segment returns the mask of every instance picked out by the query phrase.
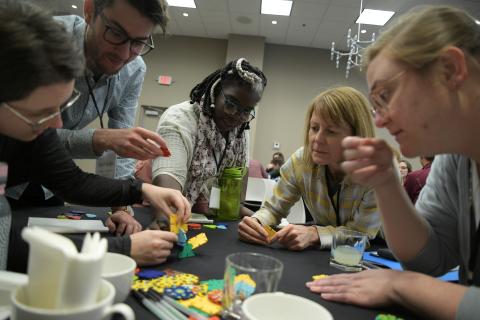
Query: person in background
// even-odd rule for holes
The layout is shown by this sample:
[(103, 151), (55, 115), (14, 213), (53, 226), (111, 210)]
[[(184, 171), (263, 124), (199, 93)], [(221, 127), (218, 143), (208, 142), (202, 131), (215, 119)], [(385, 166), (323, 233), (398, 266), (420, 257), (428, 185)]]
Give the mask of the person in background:
[(405, 159), (401, 159), (398, 163), (398, 167), (400, 175), (400, 180), (402, 185), (405, 180), (405, 178), (408, 174), (412, 172), (412, 166), (410, 162)]
[[(399, 143), (403, 154), (409, 157), (431, 155), (436, 155), (428, 179), (414, 207), (398, 180), (390, 149), (384, 140), (350, 137), (343, 140), (345, 160), (342, 167), (351, 179), (374, 189), (382, 217), (384, 233), (389, 247), (407, 271), (371, 270), (353, 274), (332, 275), (327, 278), (308, 283), (309, 289), (320, 294), (323, 299), (374, 308), (399, 304), (428, 319), (477, 319), (480, 312), (480, 239), (478, 230), (480, 210), (479, 144), (480, 128), (478, 124), (480, 117), (480, 26), (478, 21), (463, 10), (446, 6), (428, 6), (413, 9), (393, 22), (365, 52), (366, 74), (377, 127), (388, 129)], [(459, 283), (444, 282), (433, 278), (443, 274), (459, 265)]]
[[(251, 217), (244, 217), (238, 226), (239, 237), (243, 240), (264, 245), (277, 241), (290, 250), (302, 250), (309, 247), (330, 248), (335, 227), (343, 226), (366, 233), (370, 239), (375, 238), (380, 228), (380, 219), (373, 190), (350, 181), (339, 167), (344, 158), (342, 152), (341, 141), (347, 136), (374, 137), (373, 125), (367, 100), (359, 91), (350, 87), (339, 87), (324, 91), (317, 96), (308, 108), (305, 125), (304, 146), (297, 150), (281, 168), (281, 174), (270, 199), (265, 202), (264, 206)], [(301, 197), (317, 225), (313, 226), (287, 225), (269, 241), (268, 235), (261, 225), (277, 225), (281, 219), (287, 217), (291, 208)]]
[(407, 193), (413, 204), (415, 204), (421, 191), (425, 184), (430, 171), (431, 165), (435, 157), (420, 157), (420, 161), (422, 165), (422, 169), (413, 171), (406, 176), (404, 180), (404, 187)]
[[(165, 142), (155, 133), (142, 128), (133, 128), (135, 121), (139, 98), (146, 70), (142, 57), (154, 49), (152, 34), (157, 25), (165, 32), (168, 20), (166, 0), (84, 0), (84, 19), (78, 16), (59, 16), (54, 19), (63, 25), (69, 34), (69, 40), (82, 49), (87, 68), (75, 78), (75, 87), (81, 94), (69, 109), (62, 113), (63, 128), (57, 130), (61, 141), (73, 158), (99, 158), (96, 164), (111, 168), (108, 174), (119, 179), (129, 179), (134, 174), (135, 159), (151, 159), (168, 154)], [(63, 199), (56, 198), (48, 189), (37, 184), (25, 184), (10, 186), (7, 191), (10, 202), (15, 207), (35, 205), (63, 205)], [(112, 207), (113, 215), (106, 221), (110, 231), (120, 235), (141, 231), (141, 225), (132, 217), (133, 212), (129, 206)], [(86, 127), (94, 121), (99, 121), (101, 129), (90, 129)], [(108, 115), (108, 124), (104, 124), (104, 115)]]
[(266, 168), (266, 171), (270, 176), (275, 175), (278, 177), (278, 174), (276, 173), (272, 174), (272, 171), (275, 170), (279, 171), (279, 168), (284, 164), (285, 160), (284, 156), (282, 152), (275, 152), (272, 156), (272, 158)]
[(284, 163), (284, 161), (278, 158), (273, 158), (275, 159), (272, 159), (269, 165), (271, 166), (269, 171), (268, 172), (268, 178), (273, 180), (277, 180), (279, 178), (280, 174), (280, 169), (281, 167)]
[[(254, 119), (255, 107), (261, 99), (267, 80), (262, 71), (251, 65), (244, 57), (228, 63), (209, 75), (192, 89), (190, 93), (190, 99), (168, 108), (161, 117), (158, 124), (157, 131), (165, 140), (173, 155), (169, 158), (157, 157), (153, 162), (151, 172), (154, 185), (180, 190), (192, 205), (194, 212), (209, 214), (209, 194), (212, 187), (221, 175), (225, 168), (237, 166), (245, 167), (248, 163), (248, 135), (246, 131), (250, 121)], [(254, 213), (242, 206), (240, 210), (240, 215), (248, 215)], [(243, 185), (245, 191), (248, 177), (245, 175)], [(149, 170), (148, 166), (143, 166), (144, 170)]]
[(251, 177), (260, 178), (264, 178), (264, 179), (268, 178), (268, 176), (265, 169), (260, 161), (252, 159), (250, 160), (249, 161), (248, 172), (248, 176)]
[[(0, 68), (2, 72), (0, 78), (0, 161), (8, 164), (7, 184), (18, 184), (29, 181), (42, 184), (67, 201), (71, 203), (95, 206), (119, 206), (137, 203), (146, 198), (152, 205), (158, 217), (175, 213), (183, 221), (187, 221), (190, 215), (190, 205), (180, 192), (166, 188), (161, 188), (132, 179), (126, 180), (115, 180), (83, 172), (75, 164), (59, 139), (56, 129), (62, 127), (61, 113), (70, 108), (82, 94), (74, 88), (75, 79), (84, 72), (84, 59), (62, 26), (55, 22), (50, 15), (27, 3), (10, 1), (1, 1), (0, 7)], [(123, 253), (132, 256), (139, 265), (157, 264), (166, 260), (176, 239), (175, 233), (152, 230), (147, 230), (122, 237), (109, 238), (109, 250)], [(3, 206), (1, 216), (10, 216), (10, 207)], [(8, 241), (8, 233), (0, 235), (0, 242)]]

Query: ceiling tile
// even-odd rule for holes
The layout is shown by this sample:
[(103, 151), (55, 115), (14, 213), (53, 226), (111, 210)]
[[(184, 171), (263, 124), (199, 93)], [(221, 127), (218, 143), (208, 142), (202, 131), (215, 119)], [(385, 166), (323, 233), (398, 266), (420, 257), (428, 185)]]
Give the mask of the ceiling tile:
[(367, 9), (383, 10), (390, 11), (394, 11), (396, 12), (401, 9), (404, 4), (404, 1), (392, 0), (370, 0), (368, 1), (364, 1), (364, 5), (363, 7)]
[(200, 16), (204, 22), (205, 29), (208, 37), (219, 38), (226, 38), (230, 32), (232, 34), (232, 29), (229, 18), (226, 14), (217, 13), (213, 13), (215, 12), (205, 14), (205, 13), (201, 12)]
[(354, 21), (358, 18), (359, 14), (359, 12), (357, 8), (349, 7), (342, 6), (330, 5), (327, 10), (324, 16), (324, 20), (334, 21), (341, 22), (346, 22), (350, 23)]
[(225, 0), (195, 0), (197, 7), (201, 12), (210, 13), (222, 13), (227, 14), (229, 10), (228, 7), (228, 2)]
[(359, 0), (332, 0), (330, 3), (330, 5), (341, 6), (357, 8), (357, 12), (358, 12), (360, 7), (361, 1)]
[[(237, 34), (254, 35), (259, 35), (260, 15), (259, 13), (255, 14), (235, 13), (230, 14), (230, 25), (231, 23), (233, 33)], [(246, 20), (251, 20), (246, 24), (238, 21), (244, 21)]]
[(306, 3), (322, 4), (326, 5), (330, 4), (331, 1), (329, 0), (295, 0), (294, 3), (301, 3), (299, 2)]
[(286, 44), (290, 45), (309, 46), (314, 41), (320, 22), (318, 19), (300, 19), (295, 17), (291, 19), (287, 33), (286, 40)]
[[(197, 9), (190, 8), (170, 7), (170, 14), (175, 17), (176, 23), (178, 27), (182, 32), (182, 35), (193, 36), (198, 36), (205, 37), (207, 36), (204, 25), (199, 13)], [(186, 11), (189, 15), (188, 17), (184, 17), (182, 14)]]
[(292, 17), (301, 16), (301, 17), (322, 19), (328, 7), (327, 5), (318, 4), (314, 3), (300, 2), (294, 2), (292, 10)]
[[(285, 16), (261, 15), (260, 21), (260, 34), (266, 37), (266, 41), (270, 43), (274, 43), (281, 44), (285, 43), (286, 36), (289, 25), (290, 18)], [(274, 25), (272, 24), (272, 20), (276, 20), (278, 24)]]
[(261, 4), (261, 0), (228, 0), (229, 8), (230, 12), (239, 12), (253, 14), (260, 14)]

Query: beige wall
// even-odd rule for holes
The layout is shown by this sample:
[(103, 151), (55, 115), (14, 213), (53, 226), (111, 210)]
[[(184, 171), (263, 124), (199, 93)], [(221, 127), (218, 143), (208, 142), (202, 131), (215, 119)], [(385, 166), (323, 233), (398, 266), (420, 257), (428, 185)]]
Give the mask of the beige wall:
[(365, 90), (365, 84), (362, 78), (356, 72), (346, 81), (343, 67), (336, 71), (334, 63), (330, 61), (329, 51), (311, 48), (275, 45), (267, 44), (265, 49), (264, 66), (264, 71), (268, 79), (268, 83), (258, 112), (257, 125), (256, 144), (253, 156), (263, 163), (268, 163), (273, 152), (278, 151), (272, 148), (274, 140), (280, 143), (280, 150), (287, 157), (303, 144), (303, 140), (305, 113), (308, 105), (313, 98), (324, 89), (337, 85), (350, 85), (363, 91)]
[[(144, 57), (145, 62), (147, 66), (147, 71), (140, 100), (140, 104), (164, 106), (170, 106), (189, 99), (189, 94), (191, 89), (213, 71), (224, 66), (228, 41), (224, 40), (188, 37), (183, 37), (173, 36), (166, 39), (159, 37), (155, 38), (155, 50)], [(157, 83), (159, 74), (172, 76), (174, 83), (170, 86), (162, 86)]]
[[(268, 163), (274, 150), (272, 146), (274, 141), (280, 142), (280, 149), (287, 157), (302, 145), (305, 113), (309, 103), (321, 91), (332, 86), (345, 85), (353, 86), (366, 94), (367, 88), (363, 74), (354, 69), (349, 79), (345, 79), (345, 62), (342, 61), (338, 70), (330, 59), (329, 51), (320, 49), (266, 44), (263, 53), (263, 70), (268, 79), (268, 84), (258, 110), (251, 139), (253, 147), (252, 158), (258, 159), (264, 164)], [(237, 52), (226, 40), (173, 36), (167, 39), (155, 38), (156, 48), (144, 58), (147, 65), (147, 72), (139, 104), (162, 106), (169, 106), (188, 99), (190, 90), (208, 74), (224, 65), (226, 60)], [(173, 76), (174, 83), (170, 86), (162, 86), (157, 83), (157, 79), (160, 74)], [(385, 129), (377, 130), (377, 135), (386, 139), (393, 145), (398, 146)], [(155, 131), (158, 119), (147, 117), (145, 121), (145, 127)], [(87, 170), (94, 170), (93, 160), (80, 160), (80, 165)], [(418, 161), (411, 161), (415, 168), (419, 167)], [(246, 49), (241, 46), (236, 50), (240, 52)], [(92, 125), (98, 128), (98, 120)], [(261, 53), (258, 52), (256, 60)]]

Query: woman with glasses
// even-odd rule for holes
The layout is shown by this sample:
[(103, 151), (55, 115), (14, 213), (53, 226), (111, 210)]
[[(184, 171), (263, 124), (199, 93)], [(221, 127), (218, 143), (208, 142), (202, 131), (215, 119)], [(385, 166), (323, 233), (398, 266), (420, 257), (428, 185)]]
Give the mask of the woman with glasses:
[[(147, 198), (159, 215), (172, 214), (172, 210), (186, 222), (190, 214), (190, 205), (180, 192), (145, 184), (137, 180), (114, 180), (83, 172), (75, 165), (70, 155), (61, 143), (55, 129), (63, 127), (60, 113), (70, 107), (79, 98), (79, 93), (74, 88), (74, 79), (84, 71), (84, 60), (64, 29), (47, 14), (24, 2), (4, 1), (0, 3), (0, 76), (0, 161), (8, 165), (7, 185), (18, 184), (30, 181), (44, 185), (62, 198), (71, 203), (96, 206), (123, 205), (138, 203)], [(168, 232), (148, 230), (123, 237), (109, 238), (109, 250), (116, 251), (132, 256), (139, 264), (157, 264), (166, 260), (176, 239), (176, 234)], [(5, 268), (3, 251), (8, 245), (10, 209), (0, 193), (0, 268)]]
[[(479, 175), (480, 151), (479, 141), (480, 133), (480, 24), (474, 17), (459, 9), (443, 6), (430, 6), (422, 9), (416, 8), (393, 23), (366, 52), (367, 77), (376, 125), (388, 129), (400, 144), (401, 152), (408, 157), (436, 155), (428, 179), (414, 207), (400, 183), (390, 149), (384, 140), (347, 137), (343, 142), (346, 160), (341, 166), (354, 181), (374, 188), (383, 222), (383, 229), (390, 248), (406, 269), (414, 271), (399, 272), (390, 270), (370, 271), (347, 275), (337, 275), (308, 284), (312, 291), (320, 293), (324, 299), (356, 304), (369, 307), (378, 307), (383, 305), (400, 304), (430, 319), (478, 319), (480, 312), (480, 228), (480, 179)], [(442, 282), (430, 276), (439, 276), (459, 265), (460, 284)]]
[[(380, 219), (372, 188), (361, 186), (349, 180), (339, 166), (344, 159), (342, 152), (341, 141), (347, 136), (374, 137), (374, 131), (367, 100), (361, 93), (350, 87), (340, 87), (327, 90), (316, 97), (308, 108), (305, 126), (304, 146), (297, 150), (281, 168), (281, 174), (270, 199), (265, 202), (264, 206), (251, 217), (245, 217), (239, 225), (239, 236), (244, 240), (265, 245), (277, 241), (290, 250), (302, 250), (308, 247), (330, 248), (335, 227), (343, 226), (366, 233), (370, 239), (375, 238), (380, 227)], [(287, 225), (271, 239), (261, 225), (278, 225), (281, 219), (287, 217), (291, 208), (301, 197), (314, 220), (316, 226)]]
[[(215, 71), (194, 87), (190, 93), (190, 100), (170, 107), (165, 112), (159, 120), (157, 131), (166, 141), (173, 155), (168, 158), (159, 157), (154, 160), (151, 171), (148, 165), (143, 167), (140, 174), (152, 176), (154, 185), (181, 190), (190, 202), (195, 205), (193, 211), (201, 213), (209, 213), (209, 194), (212, 187), (212, 182), (222, 174), (224, 168), (238, 166), (246, 166), (248, 162), (248, 134), (245, 130), (255, 114), (255, 107), (260, 100), (267, 82), (265, 75), (257, 68), (253, 66), (244, 58), (240, 58)], [(247, 214), (252, 212), (242, 206), (241, 213)]]

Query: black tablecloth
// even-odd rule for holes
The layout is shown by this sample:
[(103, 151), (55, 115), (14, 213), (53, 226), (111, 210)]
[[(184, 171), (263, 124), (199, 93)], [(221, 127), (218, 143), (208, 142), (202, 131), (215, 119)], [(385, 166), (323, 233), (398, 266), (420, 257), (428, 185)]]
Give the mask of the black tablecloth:
[[(384, 309), (366, 309), (353, 306), (329, 302), (321, 299), (319, 295), (311, 293), (305, 286), (305, 282), (309, 281), (314, 274), (328, 274), (339, 273), (340, 271), (329, 266), (329, 260), (330, 252), (311, 249), (300, 252), (289, 251), (278, 247), (274, 248), (255, 245), (243, 242), (238, 240), (236, 222), (227, 222), (228, 230), (203, 228), (199, 231), (189, 231), (189, 237), (199, 232), (206, 232), (209, 242), (195, 250), (196, 257), (179, 259), (174, 256), (175, 252), (167, 262), (157, 267), (158, 269), (171, 268), (179, 271), (196, 274), (202, 280), (223, 278), (225, 258), (228, 254), (236, 252), (256, 252), (273, 256), (282, 261), (285, 266), (278, 290), (307, 298), (319, 303), (329, 310), (336, 320), (347, 319), (373, 319), (380, 313), (391, 313), (406, 319), (415, 319), (412, 315), (405, 310), (400, 308)], [(10, 240), (8, 265), (10, 270), (15, 271), (25, 270), (28, 248), (26, 244), (20, 237), (20, 230), (27, 224), (28, 216), (53, 217), (72, 209), (72, 207), (48, 207), (17, 210), (12, 215), (12, 230)], [(134, 309), (137, 319), (156, 319), (153, 315), (130, 296), (126, 302)], [(151, 219), (147, 209), (136, 209), (135, 216), (143, 226), (148, 225)], [(74, 207), (85, 211), (95, 213), (104, 219), (108, 208), (86, 208)], [(77, 235), (70, 236), (78, 246), (83, 236)]]

